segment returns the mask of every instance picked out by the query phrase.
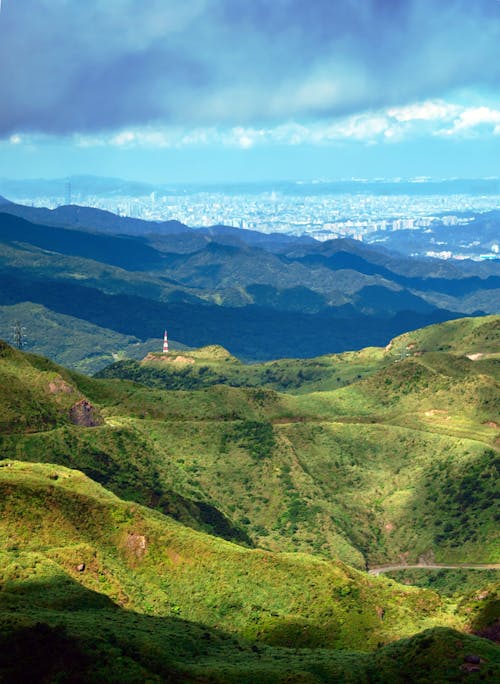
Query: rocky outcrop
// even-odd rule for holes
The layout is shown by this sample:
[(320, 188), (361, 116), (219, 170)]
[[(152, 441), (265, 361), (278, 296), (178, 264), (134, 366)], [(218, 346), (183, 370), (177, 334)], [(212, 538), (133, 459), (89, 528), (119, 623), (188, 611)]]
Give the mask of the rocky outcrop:
[(69, 411), (69, 418), (72, 423), (84, 427), (95, 427), (103, 424), (103, 421), (96, 408), (86, 399), (82, 399), (72, 406)]

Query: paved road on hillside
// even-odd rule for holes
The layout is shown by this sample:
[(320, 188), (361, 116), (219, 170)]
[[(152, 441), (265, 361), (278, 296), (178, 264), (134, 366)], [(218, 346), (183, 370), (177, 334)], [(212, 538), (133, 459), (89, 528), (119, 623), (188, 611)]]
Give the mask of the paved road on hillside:
[(407, 565), (401, 564), (399, 565), (394, 565), (376, 566), (369, 569), (367, 573), (374, 575), (378, 575), (385, 572), (401, 570), (416, 569), (467, 569), (500, 570), (500, 564), (423, 564)]

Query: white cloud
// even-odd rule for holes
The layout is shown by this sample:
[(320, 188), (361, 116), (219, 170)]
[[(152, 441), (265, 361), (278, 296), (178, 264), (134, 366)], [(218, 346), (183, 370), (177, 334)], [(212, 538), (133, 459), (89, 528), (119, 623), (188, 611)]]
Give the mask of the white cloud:
[(383, 114), (362, 114), (364, 115), (352, 116), (338, 122), (334, 122), (327, 130), (327, 137), (332, 140), (336, 140), (344, 138), (362, 141), (367, 140), (373, 140), (384, 134), (388, 128), (389, 124), (387, 116)]
[(250, 128), (246, 129), (241, 127), (238, 127), (231, 129), (227, 139), (229, 145), (235, 144), (243, 149), (248, 149), (254, 146), (257, 139), (259, 138), (260, 132)]
[[(194, 128), (175, 126), (163, 126), (131, 127), (107, 133), (88, 135), (78, 134), (68, 138), (78, 147), (158, 148), (176, 148), (220, 146), (238, 148), (244, 150), (261, 145), (306, 145), (321, 146), (349, 142), (356, 142), (364, 144), (396, 144), (404, 140), (423, 139), (436, 136), (460, 138), (500, 135), (500, 109), (484, 106), (466, 106), (439, 100), (428, 100), (403, 107), (375, 110), (347, 116), (306, 122), (291, 121), (273, 126), (263, 127), (239, 126), (228, 128), (211, 126)], [(14, 145), (29, 145), (35, 142), (53, 142), (61, 139), (56, 136), (22, 135), (15, 133), (4, 141)]]
[(496, 135), (500, 134), (500, 109), (494, 109), (484, 106), (464, 109), (455, 119), (451, 127), (440, 131), (440, 134), (447, 135), (453, 135), (477, 133), (477, 129), (484, 128), (490, 129), (492, 133)]
[(392, 118), (400, 122), (446, 120), (457, 115), (461, 108), (457, 105), (438, 100), (439, 101), (425, 101), (420, 103), (416, 103), (406, 106), (387, 109), (387, 114)]
[(128, 146), (136, 141), (136, 134), (132, 131), (126, 130), (117, 134), (110, 138), (109, 143), (119, 147)]

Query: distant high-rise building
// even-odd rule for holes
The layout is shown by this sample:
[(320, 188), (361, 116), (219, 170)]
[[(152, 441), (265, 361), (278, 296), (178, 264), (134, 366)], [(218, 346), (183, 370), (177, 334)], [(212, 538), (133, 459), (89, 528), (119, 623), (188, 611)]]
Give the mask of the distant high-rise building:
[(68, 178), (66, 182), (66, 205), (70, 205), (72, 200), (72, 192), (71, 179)]

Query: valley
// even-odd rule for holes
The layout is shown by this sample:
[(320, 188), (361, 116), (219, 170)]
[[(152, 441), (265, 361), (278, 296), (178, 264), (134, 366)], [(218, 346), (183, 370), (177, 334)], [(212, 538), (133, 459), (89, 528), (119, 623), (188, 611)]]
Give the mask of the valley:
[(498, 505), (498, 352), (499, 316), (457, 319), (404, 334), (385, 346), (303, 360), (291, 359), (246, 365), (220, 346), (147, 355), (143, 361), (120, 361), (91, 378), (2, 344), (0, 351), (0, 471), (2, 535), (0, 609), (0, 644), (65, 643), (85, 671), (84, 681), (99, 681), (118, 657), (118, 680), (191, 681), (257, 681), (403, 681), (410, 662), (432, 672), (437, 681), (458, 681), (471, 676), (463, 665), (468, 651), (480, 654), (480, 673), (494, 680), (500, 660), (493, 644), (470, 633), (493, 634), (498, 616), (499, 518)]
[(500, 327), (500, 1), (432, 0), (277, 0), (61, 1), (0, 1), (0, 546), (0, 684), (497, 684), (500, 680)]
[(449, 263), (436, 259), (410, 258), (379, 246), (367, 245), (351, 239), (337, 239), (321, 242), (308, 238), (218, 226), (194, 229), (175, 221), (151, 222), (119, 216), (86, 207), (61, 207), (53, 211), (5, 202), (0, 203), (0, 336), (12, 342), (12, 329), (17, 321), (25, 330), (24, 349), (49, 356), (59, 363), (85, 373), (93, 373), (119, 359), (142, 359), (147, 353), (161, 349), (159, 337), (167, 325), (175, 348), (182, 349), (218, 344), (245, 362), (317, 356), (386, 345), (392, 338), (406, 331), (457, 318), (497, 313), (500, 276), (498, 261)]

